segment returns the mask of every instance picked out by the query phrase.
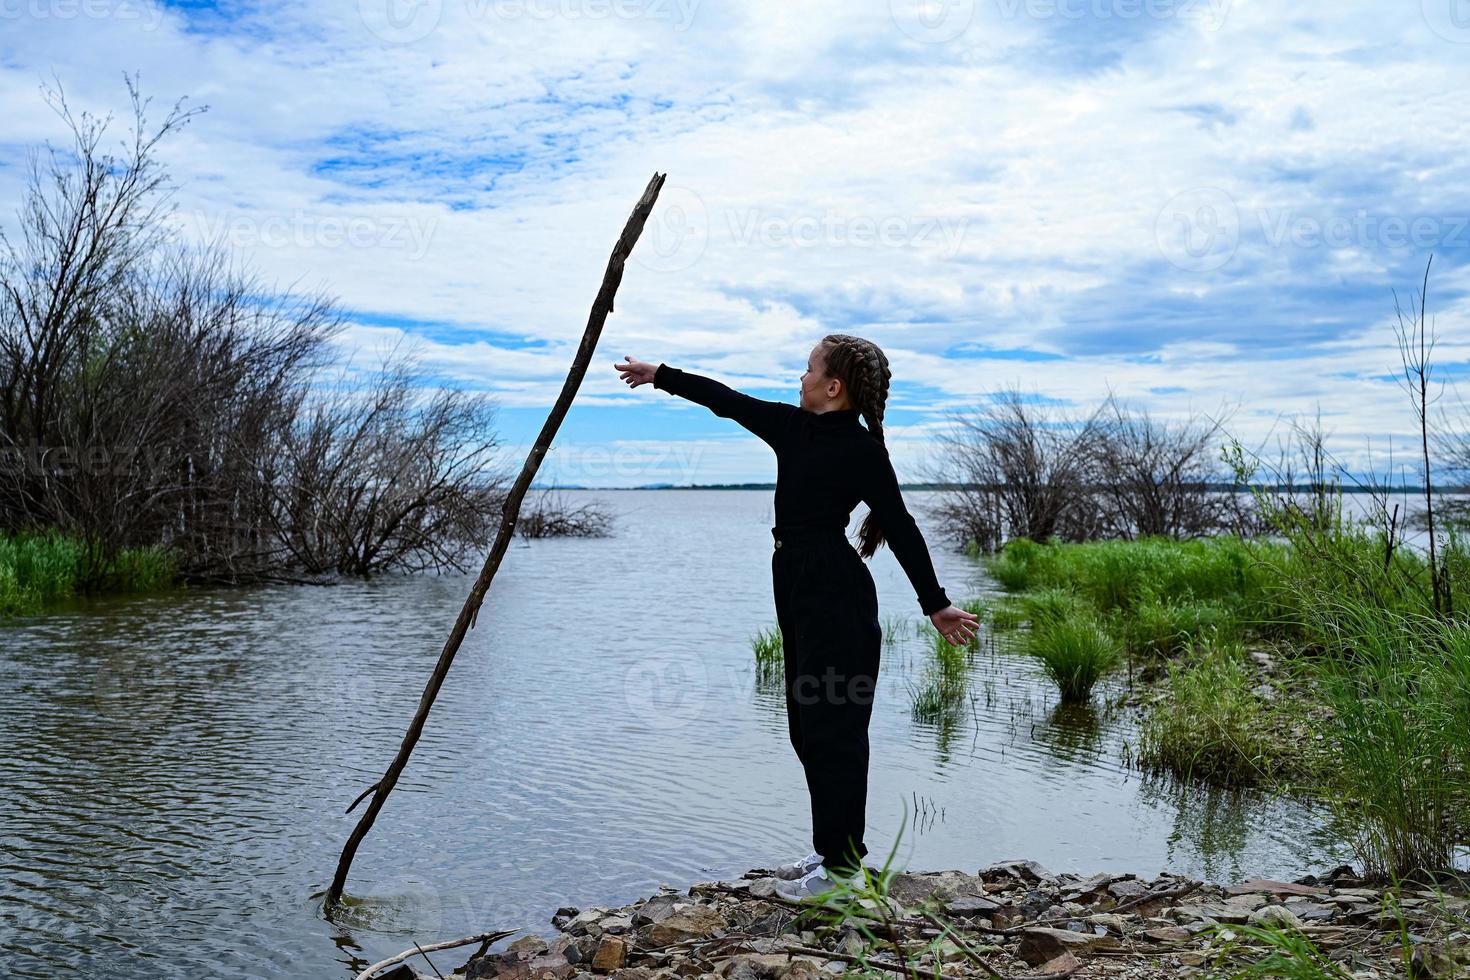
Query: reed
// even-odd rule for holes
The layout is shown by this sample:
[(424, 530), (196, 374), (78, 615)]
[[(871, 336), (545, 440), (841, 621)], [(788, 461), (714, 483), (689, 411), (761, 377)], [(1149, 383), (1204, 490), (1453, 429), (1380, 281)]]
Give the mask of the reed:
[(90, 551), (82, 542), (53, 531), (0, 534), (0, 616), (24, 615), (40, 611), (50, 604), (84, 593), (114, 592), (123, 593), (154, 591), (171, 585), (177, 576), (173, 564), (161, 548), (126, 549), (109, 558)]
[(929, 653), (921, 683), (915, 688), (911, 688), (912, 716), (917, 720), (935, 723), (942, 723), (957, 718), (967, 702), (968, 686), (967, 649), (949, 643), (936, 631), (931, 631)]
[(1389, 612), (1361, 598), (1325, 596), (1318, 607), (1325, 633), (1333, 638), (1327, 654), (1313, 663), (1317, 684), (1334, 715), (1326, 733), (1337, 765), (1333, 766), (1331, 800), (1340, 823), (1347, 831), (1368, 876), (1408, 876), (1452, 867), (1455, 848), (1462, 838), (1470, 807), (1470, 626), (1429, 615)]
[(1064, 703), (1086, 702), (1097, 681), (1121, 662), (1121, 647), (1104, 625), (1090, 614), (1035, 620), (1025, 640), (1025, 651), (1039, 661), (1045, 673), (1056, 685)]
[(1142, 596), (1125, 615), (1118, 615), (1119, 629), (1130, 651), (1158, 657), (1168, 657), (1183, 653), (1201, 639), (1221, 640), (1238, 638), (1243, 635), (1243, 625), (1234, 605), (1217, 599), (1199, 600), (1163, 597), (1148, 589), (1142, 589)]
[(784, 656), (782, 636), (778, 627), (761, 628), (750, 640), (754, 652), (758, 676), (764, 680), (784, 676)]

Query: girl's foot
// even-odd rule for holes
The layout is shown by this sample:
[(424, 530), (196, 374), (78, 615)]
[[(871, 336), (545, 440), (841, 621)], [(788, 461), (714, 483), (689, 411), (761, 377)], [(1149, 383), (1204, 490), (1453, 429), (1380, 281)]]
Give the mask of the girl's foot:
[(818, 865), (815, 869), (798, 879), (778, 881), (775, 887), (777, 894), (790, 899), (799, 900), (823, 895), (835, 888), (838, 884), (859, 885), (864, 884), (864, 874), (861, 869), (849, 876), (844, 876)]
[(779, 865), (775, 870), (775, 877), (787, 880), (795, 880), (801, 878), (820, 866), (822, 859), (821, 855), (814, 852), (805, 857), (795, 861)]

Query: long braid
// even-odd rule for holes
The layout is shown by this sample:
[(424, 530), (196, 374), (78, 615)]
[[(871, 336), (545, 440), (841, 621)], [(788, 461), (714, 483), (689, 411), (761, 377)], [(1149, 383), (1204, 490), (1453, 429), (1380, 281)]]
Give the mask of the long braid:
[[(887, 357), (877, 345), (863, 338), (845, 334), (828, 334), (823, 339), (827, 374), (842, 381), (849, 391), (853, 404), (863, 418), (869, 431), (880, 443), (884, 442), (883, 420), (892, 374)], [(870, 510), (860, 526), (858, 551), (862, 557), (870, 557), (884, 541), (883, 531), (874, 520)]]

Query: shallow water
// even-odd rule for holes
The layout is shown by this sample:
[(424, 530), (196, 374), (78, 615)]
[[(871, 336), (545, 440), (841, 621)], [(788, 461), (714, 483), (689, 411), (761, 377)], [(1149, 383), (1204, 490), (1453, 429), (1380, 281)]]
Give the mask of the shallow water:
[[(570, 501), (595, 496), (617, 513), (615, 537), (515, 542), (442, 690), (410, 765), (355, 859), (348, 892), (363, 901), (332, 924), (318, 906), (357, 814), (342, 811), (390, 762), (471, 581), (467, 576), (395, 578), (337, 586), (214, 590), (96, 601), (0, 627), (1, 706), (0, 959), (10, 977), (54, 977), (82, 965), (90, 977), (342, 977), (406, 947), (504, 927), (551, 934), (549, 917), (559, 905), (611, 904), (793, 858), (810, 850), (809, 806), (801, 770), (788, 741), (780, 683), (758, 683), (749, 637), (775, 622), (769, 579), (771, 491), (564, 491)], [(867, 847), (878, 865), (898, 838), (897, 865), (973, 871), (993, 861), (1025, 856), (1058, 871), (1180, 872), (1223, 882), (1259, 875), (1293, 878), (1351, 858), (1318, 814), (1294, 802), (1185, 788), (1126, 769), (1124, 745), (1135, 740), (1133, 716), (1105, 707), (1125, 677), (1096, 692), (1092, 711), (1058, 711), (1054, 693), (1025, 659), (986, 648), (974, 658), (968, 715), (947, 727), (913, 721), (908, 705), (929, 649), (915, 629), (929, 626), (897, 562), (885, 548), (871, 562), (892, 644), (885, 647), (873, 722)], [(921, 511), (929, 493), (905, 493), (930, 541), (941, 581), (955, 601), (993, 588), (968, 558), (947, 549)], [(441, 971), (464, 962), (467, 950), (433, 955)]]

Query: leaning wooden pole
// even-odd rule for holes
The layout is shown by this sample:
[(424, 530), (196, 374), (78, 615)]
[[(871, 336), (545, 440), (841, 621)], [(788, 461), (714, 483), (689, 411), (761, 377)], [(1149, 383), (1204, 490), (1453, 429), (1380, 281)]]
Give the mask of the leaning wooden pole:
[(655, 172), (613, 249), (578, 350), (560, 394), (502, 508), (502, 516), (496, 540), (448, 638), (397, 753), (381, 779), (365, 791), (346, 809), (348, 813), (371, 792), (371, 801), (345, 844), (325, 903), (329, 908), (339, 902), (354, 855), (398, 780), (422, 732), (430, 710), (468, 630), (474, 627), (482, 601), (501, 563), (513, 533), (521, 502), (578, 390), (591, 359), (623, 275), (625, 263), (641, 233), (667, 175)]

